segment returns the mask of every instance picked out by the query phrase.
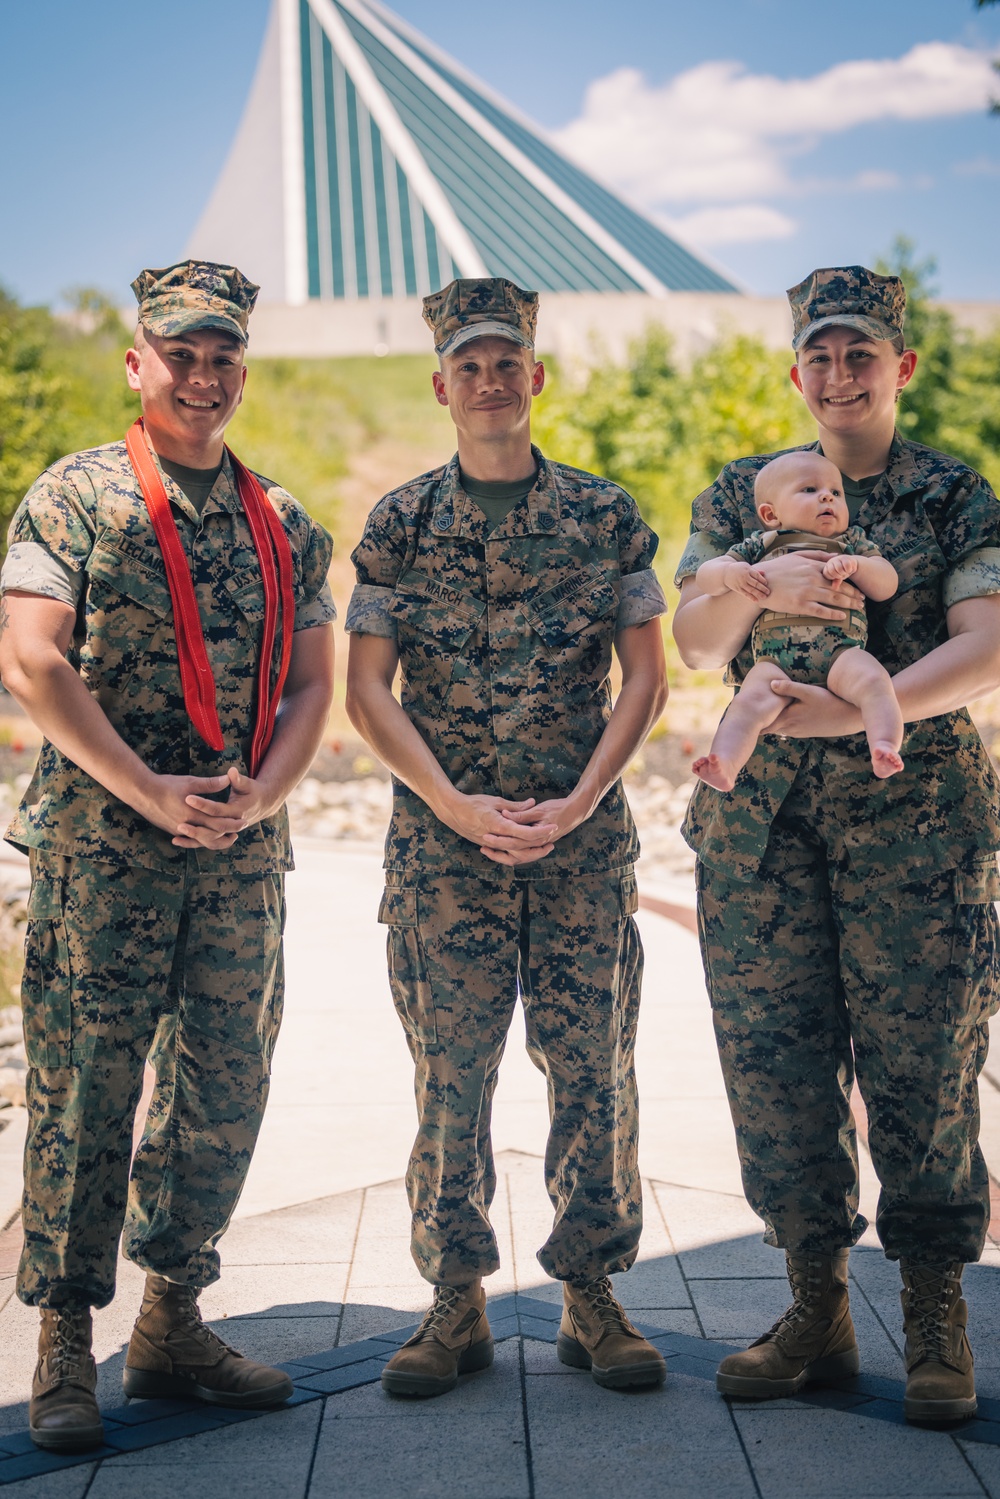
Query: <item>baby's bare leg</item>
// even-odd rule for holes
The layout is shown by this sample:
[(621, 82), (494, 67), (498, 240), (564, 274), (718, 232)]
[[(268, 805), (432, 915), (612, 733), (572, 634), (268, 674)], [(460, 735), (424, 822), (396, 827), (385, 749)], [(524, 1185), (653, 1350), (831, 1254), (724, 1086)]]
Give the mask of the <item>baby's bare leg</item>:
[(772, 662), (763, 660), (756, 663), (746, 676), (739, 692), (727, 710), (716, 731), (709, 754), (696, 760), (692, 766), (693, 772), (709, 784), (723, 791), (732, 790), (739, 772), (753, 753), (760, 733), (774, 721), (789, 701), (772, 692), (770, 682), (788, 676)]
[(903, 769), (903, 762), (898, 752), (903, 738), (903, 719), (890, 677), (884, 667), (868, 652), (859, 648), (851, 648), (839, 655), (831, 667), (827, 681), (828, 689), (860, 709), (871, 754), (873, 772), (877, 778), (886, 778)]

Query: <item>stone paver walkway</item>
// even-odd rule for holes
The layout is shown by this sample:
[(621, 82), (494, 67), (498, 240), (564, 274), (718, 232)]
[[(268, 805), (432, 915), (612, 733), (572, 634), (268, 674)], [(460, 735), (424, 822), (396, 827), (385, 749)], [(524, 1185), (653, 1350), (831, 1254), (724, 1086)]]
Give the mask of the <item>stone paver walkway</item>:
[[(639, 1264), (616, 1285), (633, 1318), (658, 1340), (669, 1362), (665, 1389), (633, 1396), (608, 1392), (556, 1362), (554, 1343), (560, 1289), (546, 1280), (533, 1257), (551, 1218), (540, 1175), (546, 1106), (542, 1082), (512, 1033), (494, 1112), (499, 1184), (494, 1214), (504, 1266), (488, 1285), (498, 1355), (493, 1370), (463, 1380), (450, 1396), (427, 1403), (390, 1401), (377, 1383), (380, 1367), (423, 1310), (428, 1295), (408, 1256), (408, 1211), (401, 1176), (414, 1125), (409, 1060), (386, 993), (375, 908), (380, 882), (377, 857), (314, 846), (303, 848), (290, 887), (288, 1009), (264, 1134), (237, 1218), (222, 1243), (224, 1276), (201, 1300), (214, 1328), (251, 1356), (287, 1364), (297, 1383), (295, 1403), (281, 1411), (251, 1418), (164, 1403), (121, 1403), (120, 1367), (142, 1286), (140, 1273), (122, 1261), (118, 1297), (94, 1318), (102, 1405), (108, 1415), (108, 1447), (94, 1459), (56, 1459), (36, 1453), (24, 1433), (37, 1318), (12, 1296), (11, 1264), (0, 1251), (0, 1493), (32, 1499), (150, 1499), (237, 1493), (244, 1499), (396, 1499), (580, 1499), (617, 1494), (675, 1499), (909, 1499), (1000, 1494), (1000, 1251), (993, 1245), (965, 1278), (975, 1332), (982, 1419), (945, 1433), (907, 1428), (902, 1421), (898, 1278), (870, 1232), (852, 1256), (852, 1300), (865, 1373), (845, 1388), (763, 1406), (725, 1402), (714, 1392), (714, 1366), (727, 1347), (746, 1346), (788, 1301), (780, 1255), (760, 1243), (760, 1226), (743, 1201), (694, 937), (678, 923), (642, 913), (647, 968), (640, 1050), (646, 1226)], [(1000, 1067), (991, 1069), (982, 1093), (987, 1158), (1000, 1164)], [(0, 1135), (0, 1213), (16, 1194), (13, 1125)], [(863, 1206), (874, 1217), (875, 1182), (866, 1160)]]

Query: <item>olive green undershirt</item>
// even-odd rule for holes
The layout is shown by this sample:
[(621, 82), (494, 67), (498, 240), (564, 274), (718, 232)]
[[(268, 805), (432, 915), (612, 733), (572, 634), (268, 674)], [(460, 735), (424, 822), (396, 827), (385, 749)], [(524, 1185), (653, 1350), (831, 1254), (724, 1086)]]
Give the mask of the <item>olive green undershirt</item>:
[(161, 456), (158, 460), (163, 470), (180, 488), (200, 516), (222, 467), (222, 460), (213, 469), (193, 469), (165, 459)]
[(511, 482), (491, 482), (474, 479), (460, 470), (460, 483), (466, 494), (477, 503), (486, 515), (491, 531), (500, 525), (510, 511), (531, 492), (536, 482), (537, 471), (528, 477)]
[(843, 492), (848, 505), (850, 522), (853, 524), (862, 506), (880, 480), (882, 475), (878, 474), (857, 480), (852, 479), (842, 474)]

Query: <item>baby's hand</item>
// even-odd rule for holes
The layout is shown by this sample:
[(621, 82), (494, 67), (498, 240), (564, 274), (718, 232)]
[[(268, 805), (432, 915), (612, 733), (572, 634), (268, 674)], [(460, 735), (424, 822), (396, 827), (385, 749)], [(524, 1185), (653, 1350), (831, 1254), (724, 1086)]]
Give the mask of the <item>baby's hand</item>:
[(858, 571), (859, 561), (857, 557), (840, 554), (831, 557), (824, 565), (822, 570), (823, 576), (832, 582), (834, 588), (838, 587), (840, 582), (852, 576)]
[(762, 568), (752, 566), (748, 563), (733, 559), (726, 574), (726, 583), (729, 590), (738, 593), (753, 602), (761, 602), (769, 596), (770, 590), (765, 573)]

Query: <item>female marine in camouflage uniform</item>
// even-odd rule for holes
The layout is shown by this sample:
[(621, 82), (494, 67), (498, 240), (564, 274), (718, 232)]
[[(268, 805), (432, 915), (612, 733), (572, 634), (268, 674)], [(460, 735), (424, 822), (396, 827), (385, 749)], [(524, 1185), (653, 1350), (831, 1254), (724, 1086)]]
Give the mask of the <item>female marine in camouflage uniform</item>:
[[(774, 687), (790, 700), (727, 796), (700, 784), (684, 832), (698, 854), (699, 917), (703, 954), (748, 1201), (766, 1222), (766, 1242), (785, 1248), (795, 1304), (753, 1347), (722, 1362), (717, 1383), (724, 1393), (765, 1399), (857, 1371), (858, 1355), (847, 1299), (847, 1252), (868, 1226), (859, 1212), (857, 1147), (849, 1100), (855, 1069), (868, 1112), (870, 1150), (882, 1185), (876, 1223), (887, 1257), (901, 1262), (907, 1374), (905, 1414), (914, 1421), (952, 1420), (975, 1412), (975, 1394), (960, 1271), (981, 1254), (989, 1212), (988, 1178), (978, 1143), (978, 1075), (986, 1055), (988, 1014), (996, 1007), (999, 811), (997, 782), (964, 705), (1000, 683), (1000, 507), (986, 482), (962, 463), (895, 434), (895, 401), (916, 366), (901, 337), (905, 295), (899, 280), (853, 267), (817, 271), (791, 291), (797, 362), (791, 373), (819, 427), (820, 447), (843, 472), (852, 516), (899, 572), (894, 598), (868, 607), (869, 648), (890, 671), (907, 726), (903, 771), (889, 780), (873, 779), (856, 710), (821, 687), (784, 681)], [(704, 667), (730, 660), (738, 683), (751, 661), (746, 641), (760, 607), (735, 593), (711, 599), (696, 586), (696, 569), (754, 529), (753, 480), (768, 455), (732, 462), (694, 504), (692, 532), (677, 573), (683, 590), (674, 633), (687, 664)], [(825, 620), (864, 603), (846, 583), (836, 591), (821, 576), (821, 560), (801, 554), (766, 562), (771, 608)]]

